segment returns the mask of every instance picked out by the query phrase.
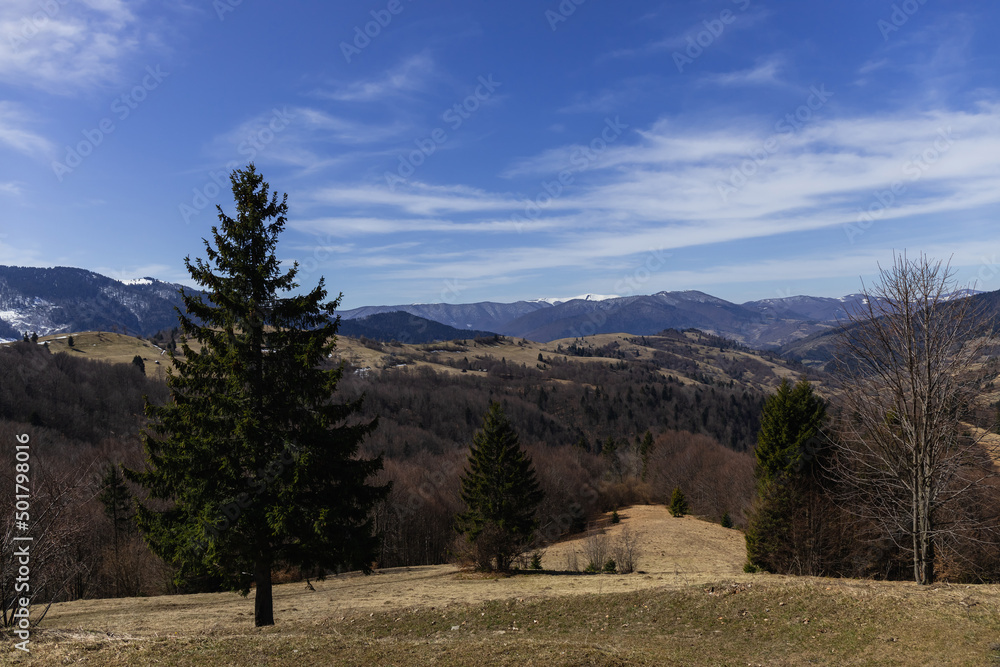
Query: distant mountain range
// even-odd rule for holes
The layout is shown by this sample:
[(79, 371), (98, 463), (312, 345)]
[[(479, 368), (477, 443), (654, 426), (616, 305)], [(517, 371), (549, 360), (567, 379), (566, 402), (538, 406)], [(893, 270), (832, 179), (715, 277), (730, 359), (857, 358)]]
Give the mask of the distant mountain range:
[(602, 333), (627, 333), (649, 336), (667, 329), (696, 329), (735, 340), (753, 347), (774, 348), (833, 328), (846, 317), (848, 310), (862, 303), (862, 295), (851, 295), (841, 298), (800, 296), (735, 304), (698, 291), (679, 291), (649, 295), (620, 297), (591, 295), (567, 300), (545, 299), (507, 303), (484, 302), (469, 304), (411, 304), (365, 307), (340, 312), (344, 321), (380, 313), (401, 312), (439, 322), (460, 329), (486, 330), (542, 342)]
[[(484, 302), (465, 304), (410, 304), (364, 307), (341, 311), (341, 335), (411, 342), (425, 342), (500, 334), (542, 342), (602, 333), (656, 334), (667, 329), (697, 329), (761, 349), (773, 349), (805, 361), (830, 354), (822, 334), (835, 330), (851, 310), (863, 305), (863, 295), (854, 294), (839, 298), (800, 296), (766, 299), (735, 304), (699, 291), (662, 292), (651, 295), (630, 296), (588, 295), (566, 299), (547, 298), (510, 303)], [(175, 307), (181, 306), (180, 285), (149, 278), (123, 282), (77, 268), (27, 268), (0, 266), (0, 339), (19, 339), (24, 332), (43, 334), (90, 330), (116, 330), (148, 335), (177, 326)], [(1000, 311), (1000, 292), (978, 295), (990, 303), (991, 313)], [(962, 290), (954, 295), (955, 299), (979, 293)]]
[(49, 268), (33, 268), (0, 266), (0, 339), (18, 339), (25, 333), (45, 334), (93, 330), (116, 330), (134, 334), (151, 335), (161, 330), (177, 326), (177, 314), (173, 308), (182, 304), (178, 290), (182, 286), (149, 278), (123, 282), (83, 269), (63, 267)]

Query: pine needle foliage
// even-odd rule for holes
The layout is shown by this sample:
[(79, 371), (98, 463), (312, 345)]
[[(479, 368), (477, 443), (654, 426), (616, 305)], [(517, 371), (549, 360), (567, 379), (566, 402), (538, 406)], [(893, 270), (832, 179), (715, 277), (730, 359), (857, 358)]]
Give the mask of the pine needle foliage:
[(669, 508), (671, 515), (675, 517), (682, 517), (689, 512), (689, 506), (685, 496), (680, 487), (675, 487), (672, 493)]
[(138, 509), (138, 525), (154, 551), (177, 568), (178, 584), (206, 578), (245, 596), (255, 584), (255, 626), (272, 625), (271, 571), (282, 564), (323, 570), (370, 569), (377, 543), (370, 511), (387, 494), (389, 488), (366, 483), (382, 466), (381, 458), (359, 458), (360, 441), (376, 427), (376, 422), (359, 420), (359, 402), (337, 403), (332, 399), (344, 368), (323, 368), (335, 346), (340, 296), (327, 303), (323, 277), (311, 291), (298, 293), (298, 263), (284, 271), (274, 249), (286, 223), (287, 195), (280, 200), (252, 165), (230, 175), (237, 213), (234, 219), (218, 208), (220, 224), (211, 228), (213, 242), (204, 240), (206, 259), (184, 260), (191, 277), (206, 293), (182, 291), (185, 311), (179, 314), (182, 336), (179, 354), (170, 353), (177, 370), (167, 374), (171, 400), (164, 406), (146, 405), (150, 425), (143, 436), (147, 459), (145, 470), (127, 472), (127, 476), (147, 490), (149, 498)]
[(748, 562), (756, 568), (770, 572), (821, 573), (823, 558), (820, 536), (822, 517), (817, 509), (817, 494), (821, 493), (822, 479), (821, 460), (828, 455), (829, 448), (821, 432), (827, 417), (825, 401), (815, 395), (809, 382), (803, 380), (793, 385), (786, 378), (764, 404), (755, 455), (756, 459), (757, 499), (749, 517), (746, 535)]
[(530, 457), (520, 446), (519, 439), (499, 403), (492, 402), (485, 416), (482, 429), (474, 435), (467, 468), (461, 480), (461, 496), (467, 507), (466, 511), (458, 515), (456, 523), (458, 529), (474, 547), (475, 559), (480, 568), (504, 572), (508, 571), (514, 559), (526, 549), (533, 539), (533, 533), (538, 525), (535, 511), (543, 498)]

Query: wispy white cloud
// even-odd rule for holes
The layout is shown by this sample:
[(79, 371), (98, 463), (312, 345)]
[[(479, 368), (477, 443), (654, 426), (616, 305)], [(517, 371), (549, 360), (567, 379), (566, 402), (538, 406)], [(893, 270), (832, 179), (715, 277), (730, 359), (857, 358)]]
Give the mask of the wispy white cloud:
[[(646, 43), (639, 46), (623, 48), (611, 52), (603, 57), (614, 59), (653, 56), (657, 56), (665, 52), (682, 51), (692, 43), (697, 43), (697, 35), (707, 30), (704, 21), (711, 21), (717, 19), (718, 15), (706, 14), (703, 21), (697, 21), (683, 31), (673, 33), (663, 38)], [(768, 10), (757, 7), (751, 7), (745, 12), (733, 12), (734, 20), (724, 26), (724, 31), (719, 35), (720, 39), (731, 32), (749, 29), (768, 18), (770, 14)]]
[[(984, 104), (971, 111), (940, 111), (815, 120), (783, 135), (766, 126), (751, 130), (737, 121), (725, 129), (685, 126), (666, 119), (638, 133), (638, 140), (610, 146), (586, 176), (538, 209), (535, 228), (512, 225), (510, 216), (524, 210), (524, 197), (459, 186), (429, 186), (394, 193), (373, 186), (327, 188), (314, 194), (314, 203), (344, 210), (380, 208), (386, 214), (377, 219), (333, 216), (315, 222), (315, 230), (339, 228), (341, 234), (397, 234), (406, 230), (447, 233), (465, 230), (507, 232), (501, 243), (468, 244), (448, 257), (435, 252), (407, 253), (407, 265), (398, 265), (394, 279), (414, 279), (421, 273), (475, 280), (566, 267), (610, 265), (653, 248), (680, 249), (853, 225), (866, 210), (878, 209), (875, 224), (907, 219), (939, 218), (1000, 204), (1000, 105)], [(551, 178), (575, 147), (563, 147), (518, 164), (513, 172)], [(719, 187), (743, 172), (740, 187), (722, 197)], [(843, 256), (858, 254), (845, 233)]]
[(573, 102), (559, 109), (558, 113), (612, 113), (633, 103), (659, 84), (654, 77), (644, 76), (642, 77), (631, 77), (622, 81), (613, 88), (601, 90), (592, 95), (578, 93), (574, 98)]
[(0, 182), (0, 193), (2, 193), (13, 196), (19, 196), (22, 192), (22, 186), (16, 182)]
[(787, 85), (779, 76), (784, 66), (783, 59), (773, 56), (765, 59), (759, 59), (755, 66), (749, 69), (726, 73), (712, 74), (706, 75), (700, 79), (704, 82), (722, 86), (781, 85)]
[(311, 107), (282, 107), (259, 113), (212, 139), (206, 150), (215, 160), (226, 161), (237, 158), (282, 164), (308, 171), (351, 164), (374, 155), (389, 154), (388, 149), (372, 146), (405, 135), (411, 128), (400, 121), (379, 124), (358, 122)]
[(30, 0), (6, 0), (0, 7), (0, 81), (40, 88), (52, 93), (66, 94), (117, 80), (120, 60), (135, 50), (139, 42), (135, 15), (125, 0), (84, 0), (80, 2), (56, 1), (41, 3)]
[(433, 60), (427, 54), (418, 54), (405, 59), (398, 65), (386, 71), (382, 77), (373, 80), (352, 82), (348, 84), (334, 86), (333, 90), (322, 90), (317, 92), (318, 96), (340, 102), (378, 102), (402, 95), (420, 92), (426, 84), (427, 80), (433, 76), (435, 71)]
[(409, 215), (424, 216), (433, 216), (445, 213), (478, 213), (516, 208), (522, 202), (517, 198), (507, 195), (487, 193), (483, 190), (466, 186), (435, 186), (422, 183), (414, 183), (409, 187), (391, 191), (384, 187), (363, 185), (352, 187), (335, 186), (321, 189), (308, 196), (312, 201), (340, 207), (381, 207), (397, 209)]
[(26, 128), (29, 123), (29, 115), (20, 106), (8, 101), (0, 101), (0, 144), (23, 154), (42, 159), (49, 156), (53, 149), (53, 145), (49, 140)]

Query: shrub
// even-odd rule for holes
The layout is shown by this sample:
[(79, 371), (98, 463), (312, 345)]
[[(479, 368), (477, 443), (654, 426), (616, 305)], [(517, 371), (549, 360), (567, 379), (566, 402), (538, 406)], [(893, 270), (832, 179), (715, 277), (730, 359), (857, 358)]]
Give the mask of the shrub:
[(733, 522), (728, 511), (723, 514), (721, 521), (721, 526), (725, 528), (733, 528)]
[(623, 528), (612, 550), (613, 556), (616, 563), (618, 571), (623, 574), (630, 574), (636, 570), (638, 559), (641, 554), (639, 543), (641, 534), (633, 532), (626, 524)]
[(677, 517), (682, 517), (690, 510), (686, 499), (680, 487), (675, 487), (672, 493), (669, 509), (672, 516)]
[(608, 574), (615, 574), (617, 571), (617, 567), (615, 561), (612, 559), (608, 559), (605, 563), (603, 567), (603, 573)]
[(613, 511), (610, 519), (612, 524), (618, 524), (620, 521), (620, 517), (617, 512), (618, 511)]
[(542, 555), (540, 551), (535, 551), (531, 557), (530, 569), (535, 570), (541, 570), (542, 568), (541, 561)]
[(589, 534), (584, 544), (584, 553), (587, 559), (588, 563), (587, 571), (600, 572), (609, 557), (610, 553), (607, 536), (602, 531)]

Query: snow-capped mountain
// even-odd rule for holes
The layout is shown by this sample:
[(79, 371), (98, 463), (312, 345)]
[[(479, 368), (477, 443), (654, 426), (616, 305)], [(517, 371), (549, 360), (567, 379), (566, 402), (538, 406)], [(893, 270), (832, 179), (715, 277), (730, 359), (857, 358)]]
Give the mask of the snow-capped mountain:
[(121, 282), (87, 270), (66, 267), (40, 268), (0, 266), (0, 340), (18, 339), (25, 333), (47, 334), (90, 330), (117, 330), (149, 335), (166, 328), (177, 326), (177, 315), (174, 308), (182, 303), (178, 291), (181, 286), (149, 278)]
[[(510, 303), (488, 302), (461, 304), (415, 304), (388, 306), (368, 306), (339, 312), (345, 322), (380, 314), (403, 312), (476, 335), (487, 331), (544, 342), (603, 333), (655, 334), (667, 329), (695, 328), (760, 348), (774, 348), (834, 329), (866, 304), (864, 295), (854, 294), (838, 298), (794, 296), (735, 304), (699, 291), (689, 290), (630, 296), (586, 294), (571, 298), (545, 298)], [(121, 282), (86, 270), (62, 267), (47, 269), (0, 266), (0, 340), (18, 339), (24, 332), (46, 334), (110, 328), (147, 335), (178, 325), (175, 307), (181, 306), (180, 286), (149, 277)], [(401, 341), (413, 332), (391, 330), (399, 322), (410, 323), (410, 318), (379, 318), (378, 330)], [(973, 290), (963, 290), (948, 296), (954, 298), (981, 295)], [(991, 293), (976, 298), (992, 299)]]
[(621, 298), (617, 295), (608, 295), (586, 294), (578, 296), (563, 298), (542, 298), (530, 300), (530, 302), (534, 302), (547, 303), (551, 305), (556, 305), (570, 301), (576, 300), (593, 301), (601, 301), (610, 299)]

